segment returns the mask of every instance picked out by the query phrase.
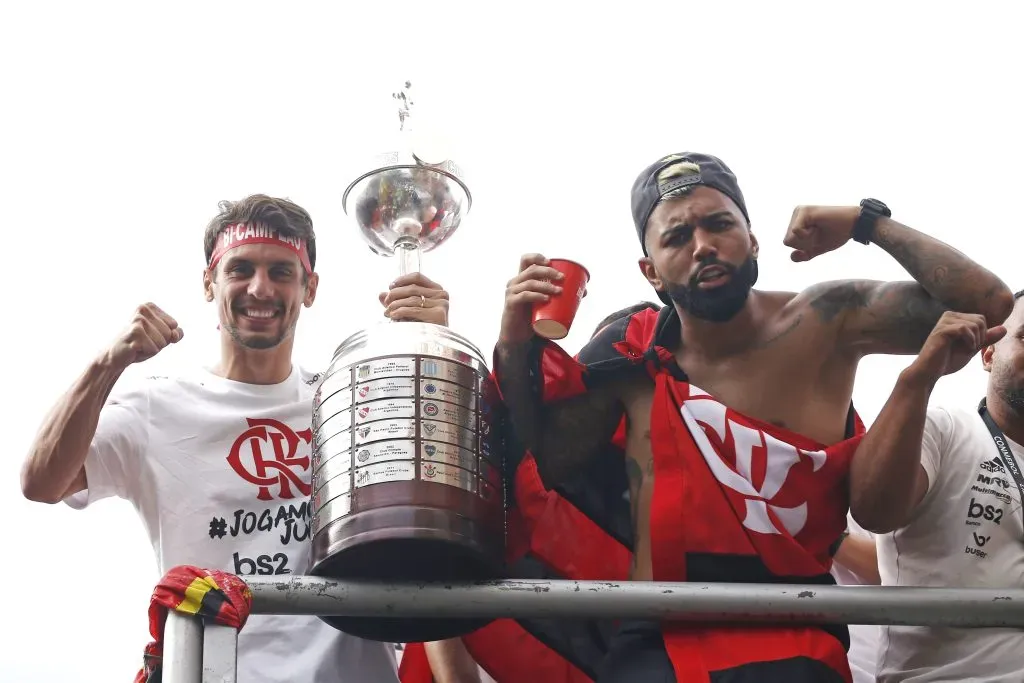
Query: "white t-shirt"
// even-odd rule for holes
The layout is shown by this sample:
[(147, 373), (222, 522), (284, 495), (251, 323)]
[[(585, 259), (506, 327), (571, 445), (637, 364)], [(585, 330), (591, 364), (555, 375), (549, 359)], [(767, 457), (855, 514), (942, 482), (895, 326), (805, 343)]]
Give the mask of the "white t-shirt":
[[(876, 537), (882, 585), (947, 587), (1024, 588), (1024, 533), (1020, 495), (1013, 478), (1005, 469), (989, 431), (976, 411), (933, 407), (928, 410), (922, 449), (922, 464), (928, 475), (929, 489), (909, 524), (903, 529)], [(963, 629), (928, 627), (893, 626), (882, 628), (878, 682), (965, 681), (1019, 683), (1024, 679), (1024, 631), (1008, 628)], [(1024, 466), (1024, 448), (1006, 439), (1019, 465)]]
[[(854, 683), (875, 683), (879, 641), (879, 627), (871, 625), (855, 625), (848, 626), (851, 642), (848, 657)], [(869, 581), (864, 579), (851, 570), (834, 562), (831, 573), (839, 585), (870, 585)], [(848, 515), (848, 528), (851, 537), (873, 539), (873, 535), (858, 525), (851, 515)]]
[[(294, 368), (288, 379), (278, 385), (260, 386), (226, 380), (202, 369), (181, 378), (149, 377), (134, 388), (116, 387), (102, 413), (85, 465), (88, 488), (64, 501), (76, 510), (111, 495), (127, 499), (136, 507), (151, 541), (161, 574), (176, 565), (191, 565), (230, 572), (239, 576), (305, 574), (308, 568), (309, 503), (312, 400), (321, 377)], [(313, 616), (252, 615), (238, 636), (238, 683), (384, 683), (398, 681), (393, 644), (362, 640), (340, 632)]]

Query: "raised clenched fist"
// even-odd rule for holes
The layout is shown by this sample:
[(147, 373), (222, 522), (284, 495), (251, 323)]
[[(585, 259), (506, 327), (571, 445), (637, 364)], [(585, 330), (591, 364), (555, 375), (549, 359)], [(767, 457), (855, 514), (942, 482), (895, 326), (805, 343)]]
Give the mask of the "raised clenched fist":
[(954, 373), (963, 368), (973, 356), (985, 347), (993, 344), (1005, 335), (1006, 331), (1002, 325), (988, 328), (985, 316), (978, 314), (970, 314), (947, 311), (942, 316), (927, 339), (912, 366), (915, 373), (934, 382), (945, 375)]
[(794, 211), (783, 244), (793, 249), (791, 259), (796, 262), (804, 262), (840, 247), (848, 242), (860, 213), (859, 206), (799, 206)]
[(109, 349), (108, 354), (113, 365), (125, 368), (134, 363), (138, 363), (153, 357), (168, 345), (180, 341), (183, 337), (183, 332), (175, 320), (154, 304), (147, 303), (138, 307), (130, 324)]

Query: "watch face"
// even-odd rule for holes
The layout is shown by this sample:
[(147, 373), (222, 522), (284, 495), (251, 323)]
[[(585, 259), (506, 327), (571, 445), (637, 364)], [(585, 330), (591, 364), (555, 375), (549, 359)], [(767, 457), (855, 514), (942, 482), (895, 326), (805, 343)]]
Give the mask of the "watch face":
[(869, 198), (861, 201), (861, 207), (869, 210), (873, 212), (887, 217), (891, 215), (891, 213), (886, 205), (877, 199)]

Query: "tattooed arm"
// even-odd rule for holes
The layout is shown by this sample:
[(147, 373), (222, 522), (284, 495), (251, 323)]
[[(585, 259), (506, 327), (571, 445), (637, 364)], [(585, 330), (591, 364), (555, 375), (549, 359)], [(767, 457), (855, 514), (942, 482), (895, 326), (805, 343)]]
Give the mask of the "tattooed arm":
[(621, 420), (624, 409), (613, 383), (605, 383), (580, 396), (560, 401), (542, 403), (534, 390), (532, 369), (531, 344), (498, 344), (496, 374), (516, 435), (524, 447), (533, 454), (543, 483), (548, 488), (552, 488), (563, 481), (606, 447), (611, 440)]
[(877, 354), (916, 354), (944, 311), (983, 314), (990, 326), (1000, 325), (1013, 308), (1013, 293), (999, 278), (952, 247), (890, 219), (882, 217), (878, 222), (871, 241), (892, 255), (917, 282), (885, 282), (858, 280), (824, 283), (808, 291), (811, 306), (825, 323), (836, 322), (839, 326), (839, 344), (856, 350), (860, 355)]

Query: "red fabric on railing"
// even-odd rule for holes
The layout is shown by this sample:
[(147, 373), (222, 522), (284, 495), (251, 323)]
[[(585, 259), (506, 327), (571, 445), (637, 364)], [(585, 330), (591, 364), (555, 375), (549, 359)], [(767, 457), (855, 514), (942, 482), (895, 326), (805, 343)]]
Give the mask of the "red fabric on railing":
[(241, 630), (247, 620), (251, 606), (251, 591), (241, 578), (228, 573), (189, 566), (179, 566), (170, 569), (154, 589), (149, 609), (150, 632), (154, 640), (145, 646), (143, 666), (134, 679), (134, 683), (151, 683), (159, 680), (162, 664), (164, 627), (169, 609), (198, 617), (208, 621)]

